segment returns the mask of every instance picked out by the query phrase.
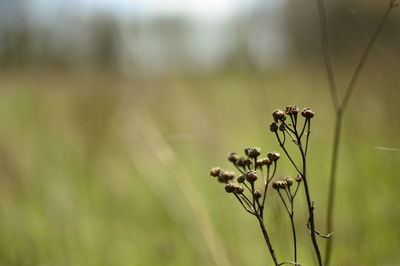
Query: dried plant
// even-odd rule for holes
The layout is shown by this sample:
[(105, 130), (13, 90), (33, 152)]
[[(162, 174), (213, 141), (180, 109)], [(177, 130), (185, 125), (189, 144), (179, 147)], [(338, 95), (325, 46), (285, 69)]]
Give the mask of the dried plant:
[[(259, 158), (261, 154), (261, 149), (256, 147), (251, 147), (244, 150), (245, 156), (242, 157), (235, 153), (230, 153), (227, 158), (239, 172), (238, 176), (233, 172), (228, 170), (224, 170), (219, 167), (212, 168), (209, 174), (225, 185), (225, 190), (236, 198), (246, 212), (256, 217), (261, 229), (270, 254), (275, 265), (282, 265), (287, 264), (300, 265), (297, 260), (297, 248), (296, 229), (294, 217), (294, 201), (302, 182), (305, 191), (306, 201), (309, 216), (307, 226), (319, 265), (322, 265), (322, 259), (319, 246), (317, 240), (317, 236), (329, 238), (331, 234), (325, 236), (321, 234), (316, 230), (314, 214), (314, 204), (312, 200), (308, 182), (307, 167), (307, 156), (311, 126), (311, 121), (314, 116), (314, 112), (310, 108), (306, 108), (300, 113), (298, 106), (288, 106), (285, 111), (277, 110), (272, 113), (274, 121), (269, 127), (270, 131), (274, 133), (277, 141), (285, 154), (292, 164), (297, 173), (294, 181), (291, 177), (287, 177), (282, 180), (274, 180), (277, 168), (277, 163), (280, 158), (279, 152), (269, 152), (265, 158)], [(264, 219), (264, 210), (267, 206), (266, 201), (270, 184), (277, 193), (290, 219), (293, 236), (293, 261), (289, 261), (279, 262), (275, 253)], [(290, 142), (296, 146), (300, 154), (301, 162), (295, 162), (292, 155), (288, 152), (287, 145)], [(262, 189), (256, 189), (256, 180), (262, 179)], [(301, 114), (303, 122), (299, 119), (299, 113)]]

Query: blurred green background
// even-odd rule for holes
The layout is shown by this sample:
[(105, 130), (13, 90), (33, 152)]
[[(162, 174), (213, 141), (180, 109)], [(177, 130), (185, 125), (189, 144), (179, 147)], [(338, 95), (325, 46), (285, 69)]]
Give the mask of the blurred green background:
[[(230, 167), (225, 156), (232, 151), (241, 153), (246, 146), (260, 146), (264, 153), (280, 149), (268, 129), (272, 110), (291, 104), (312, 108), (316, 112), (311, 135), (309, 180), (316, 207), (317, 228), (324, 233), (329, 169), (332, 146), (334, 115), (321, 54), (317, 12), (314, 1), (189, 1), (185, 4), (179, 1), (78, 1), (0, 0), (0, 265), (116, 265), (272, 265), (256, 220), (245, 213), (234, 198), (224, 192), (223, 186), (207, 175), (212, 166)], [(339, 160), (333, 265), (399, 265), (400, 208), (398, 201), (400, 182), (400, 122), (398, 115), (400, 92), (400, 10), (394, 10), (368, 61), (345, 116)], [(387, 1), (327, 1), (336, 73), (342, 95), (361, 52), (385, 9)], [(267, 223), (279, 259), (290, 259), (292, 253), (290, 223), (276, 195), (270, 194), (267, 211)], [(302, 189), (296, 204), (296, 218), (299, 230), (299, 261), (304, 265), (312, 265), (314, 256), (305, 226), (307, 217)], [(296, 173), (284, 156), (277, 173), (278, 178)], [(320, 238), (322, 248), (326, 240)]]

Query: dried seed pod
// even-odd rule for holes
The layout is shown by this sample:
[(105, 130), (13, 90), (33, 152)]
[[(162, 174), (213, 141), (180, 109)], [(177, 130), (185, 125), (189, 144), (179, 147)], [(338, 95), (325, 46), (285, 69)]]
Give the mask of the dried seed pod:
[(256, 163), (256, 167), (261, 168), (263, 165), (263, 159), (257, 159)]
[(214, 177), (218, 177), (221, 171), (221, 168), (219, 167), (215, 167), (210, 170), (210, 175)]
[(301, 182), (302, 180), (302, 179), (301, 175), (298, 174), (295, 178), (295, 179), (297, 182)]
[(261, 198), (262, 195), (260, 191), (258, 190), (257, 189), (254, 193), (254, 197), (257, 199)]
[(244, 175), (242, 175), (238, 177), (237, 180), (238, 183), (244, 183), (246, 179), (246, 176)]
[(244, 150), (246, 155), (251, 158), (256, 158), (260, 155), (261, 151), (261, 149), (257, 147), (249, 147)]
[(243, 157), (241, 157), (236, 161), (236, 165), (240, 167), (245, 167), (247, 164), (247, 159)]
[(244, 190), (244, 188), (238, 185), (235, 185), (234, 193), (237, 194), (243, 194)]
[(268, 159), (273, 162), (275, 162), (280, 158), (280, 154), (276, 152), (269, 152), (267, 155)]
[(228, 157), (227, 157), (230, 162), (235, 163), (236, 163), (237, 159), (238, 161), (240, 157), (236, 154), (236, 153), (232, 152), (228, 154)]
[(235, 185), (233, 184), (227, 184), (225, 187), (225, 191), (228, 193), (233, 193), (235, 190)]
[(272, 163), (272, 161), (268, 158), (263, 158), (262, 161), (263, 165), (270, 166)]
[(285, 124), (282, 123), (279, 127), (279, 130), (283, 132), (284, 130), (285, 132), (286, 128)]
[(276, 122), (272, 122), (270, 126), (270, 131), (273, 132), (277, 132), (279, 127), (277, 123)]
[(257, 179), (257, 172), (253, 170), (250, 170), (246, 172), (246, 180), (251, 183), (254, 183)]
[(302, 114), (302, 116), (308, 119), (310, 119), (314, 117), (315, 113), (309, 108), (304, 108), (301, 114)]
[(285, 114), (282, 110), (279, 109), (275, 110), (272, 114), (273, 118), (275, 122), (282, 121), (284, 121), (286, 117), (285, 118)]
[(286, 106), (286, 111), (284, 112), (288, 115), (293, 115), (297, 116), (298, 112), (299, 112), (299, 108), (296, 106)]
[(288, 187), (292, 186), (293, 184), (293, 179), (292, 178), (288, 176), (288, 178), (287, 176), (284, 180), (286, 181)]
[(223, 183), (227, 183), (228, 181), (233, 179), (235, 175), (236, 174), (232, 171), (229, 171), (225, 170), (220, 172), (218, 180)]
[(285, 189), (288, 185), (286, 181), (279, 181), (279, 185), (281, 189)]
[(279, 190), (280, 187), (279, 182), (280, 181), (274, 181), (272, 184), (272, 188), (278, 190)]

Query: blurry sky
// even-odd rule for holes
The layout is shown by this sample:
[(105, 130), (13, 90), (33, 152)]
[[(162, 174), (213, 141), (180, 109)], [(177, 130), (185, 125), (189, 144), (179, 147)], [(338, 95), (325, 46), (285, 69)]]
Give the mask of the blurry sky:
[[(113, 12), (122, 17), (141, 16), (175, 15), (182, 16), (188, 16), (195, 19), (208, 20), (223, 20), (246, 8), (250, 8), (260, 2), (260, 0), (67, 0), (29, 0), (31, 7), (41, 14), (46, 14), (45, 18), (52, 18), (60, 12), (75, 10), (79, 12), (89, 13), (101, 11)], [(286, 1), (282, 0), (266, 0), (262, 3), (272, 8), (280, 6)]]

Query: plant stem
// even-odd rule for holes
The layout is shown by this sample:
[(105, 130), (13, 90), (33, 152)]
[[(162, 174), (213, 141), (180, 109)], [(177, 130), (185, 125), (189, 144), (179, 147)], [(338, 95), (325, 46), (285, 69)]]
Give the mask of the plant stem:
[(305, 153), (301, 145), (301, 141), (302, 140), (298, 139), (299, 144), (299, 148), (300, 150), (303, 163), (303, 168), (302, 177), (304, 182), (304, 186), (306, 195), (307, 202), (309, 214), (310, 231), (311, 230), (310, 234), (314, 249), (317, 257), (318, 263), (319, 266), (323, 266), (322, 258), (316, 237), (315, 229), (314, 210), (313, 203), (312, 203), (309, 189), (308, 184), (306, 172), (306, 158)]
[[(336, 176), (338, 161), (339, 146), (340, 142), (342, 121), (344, 112), (347, 107), (352, 94), (355, 88), (356, 83), (376, 41), (388, 19), (391, 12), (396, 5), (396, 0), (390, 0), (389, 4), (383, 17), (377, 28), (368, 42), (352, 76), (348, 86), (343, 100), (341, 104), (337, 105), (337, 92), (336, 87), (333, 87), (330, 81), (331, 92), (333, 90), (332, 99), (335, 105), (336, 115), (335, 131), (334, 135), (330, 175), (326, 224), (328, 232), (332, 232), (333, 230), (334, 197), (336, 184)], [(332, 250), (332, 246), (333, 238), (327, 242), (326, 249), (325, 265), (329, 266)], [(321, 35), (327, 35), (327, 23), (321, 20)], [(322, 43), (324, 54), (326, 50), (330, 54), (329, 41), (325, 40)], [(318, 0), (320, 16), (325, 16), (325, 9), (320, 7), (320, 1), (323, 5), (323, 0)], [(328, 57), (325, 56), (326, 67), (328, 72), (332, 64), (327, 61), (331, 60), (330, 55)]]
[(292, 212), (290, 216), (292, 230), (293, 236), (294, 255), (294, 262), (297, 263), (297, 244), (296, 231), (294, 222), (293, 207), (292, 208)]
[(266, 229), (262, 218), (258, 215), (257, 214), (257, 218), (259, 222), (263, 235), (267, 245), (269, 251), (273, 260), (275, 265), (278, 266), (279, 266), (279, 264), (275, 254), (274, 250), (272, 246)]

